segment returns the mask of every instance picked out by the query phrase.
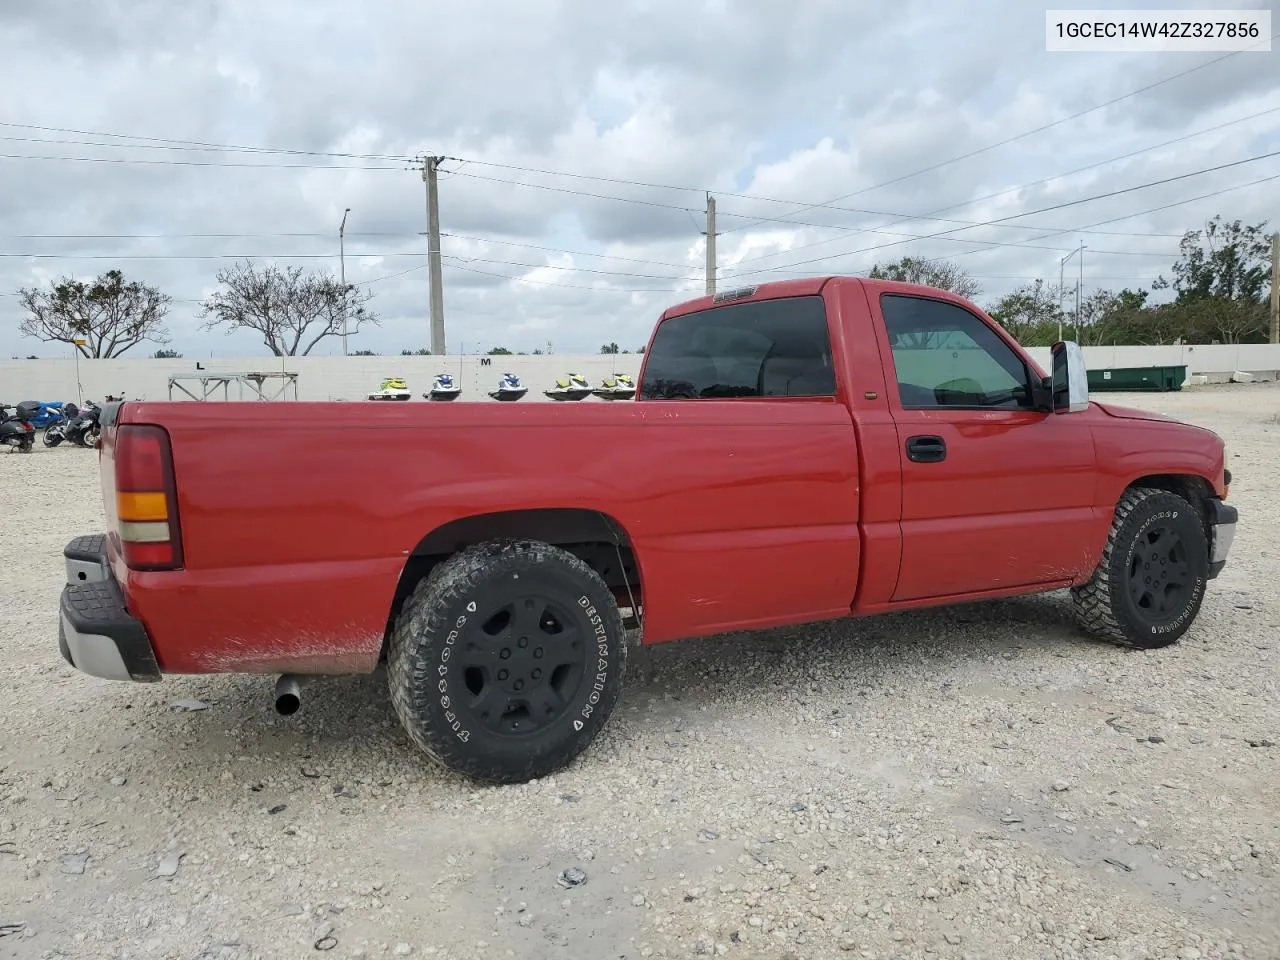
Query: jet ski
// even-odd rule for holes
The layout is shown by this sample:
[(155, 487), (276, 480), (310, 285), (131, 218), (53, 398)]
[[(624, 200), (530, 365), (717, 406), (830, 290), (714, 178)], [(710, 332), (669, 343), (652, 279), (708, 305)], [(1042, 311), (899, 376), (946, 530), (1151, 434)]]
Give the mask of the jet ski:
[(591, 394), (591, 388), (586, 378), (580, 374), (570, 373), (565, 376), (556, 380), (552, 389), (544, 391), (545, 395), (551, 399), (576, 401), (584, 399)]
[(424, 395), (427, 399), (437, 401), (447, 401), (456, 399), (461, 393), (462, 388), (450, 374), (444, 373), (435, 376), (430, 392)]
[(397, 377), (390, 377), (383, 380), (378, 391), (368, 395), (369, 400), (406, 401), (411, 400), (411, 394), (404, 379)]
[(610, 400), (619, 399), (630, 399), (634, 397), (636, 390), (634, 380), (626, 374), (617, 374), (613, 376), (603, 379), (600, 386), (592, 391), (594, 395), (602, 399)]
[(516, 375), (509, 373), (505, 373), (499, 382), (498, 389), (489, 393), (490, 398), (501, 401), (517, 401), (527, 393), (528, 388), (524, 386)]

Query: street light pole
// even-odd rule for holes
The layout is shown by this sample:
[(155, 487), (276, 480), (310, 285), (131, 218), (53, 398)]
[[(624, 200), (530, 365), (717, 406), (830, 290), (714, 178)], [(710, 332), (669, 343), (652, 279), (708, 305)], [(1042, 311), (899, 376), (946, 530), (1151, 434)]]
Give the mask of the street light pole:
[(1078, 263), (1079, 268), (1076, 297), (1076, 312), (1075, 323), (1077, 343), (1079, 342), (1080, 318), (1083, 276), (1083, 253), (1085, 246), (1082, 241), (1079, 249), (1080, 257)]
[[(1062, 317), (1064, 286), (1064, 277), (1065, 263), (1080, 251), (1076, 250), (1060, 259), (1059, 305), (1058, 326), (1058, 341), (1062, 340), (1063, 333), (1062, 326)], [(1078, 310), (1078, 301), (1077, 303), (1077, 312)], [(1080, 249), (1084, 249), (1082, 245)]]
[(343, 309), (342, 345), (344, 357), (348, 354), (348, 345), (347, 341), (348, 329), (348, 313), (347, 294), (345, 278), (345, 260), (344, 241), (345, 223), (351, 208), (346, 208), (339, 228), (340, 252), (340, 281), (344, 296)]

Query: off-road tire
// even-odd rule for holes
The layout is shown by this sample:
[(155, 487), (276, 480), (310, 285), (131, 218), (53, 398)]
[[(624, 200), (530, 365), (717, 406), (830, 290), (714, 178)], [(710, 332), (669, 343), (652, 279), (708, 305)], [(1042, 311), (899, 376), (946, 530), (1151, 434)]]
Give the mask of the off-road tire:
[[(1190, 627), (1200, 610), (1208, 580), (1209, 558), (1208, 539), (1203, 518), (1195, 506), (1184, 497), (1162, 489), (1131, 488), (1122, 493), (1101, 558), (1089, 582), (1070, 591), (1077, 621), (1087, 633), (1113, 642), (1141, 649), (1155, 649), (1174, 644)], [(1154, 588), (1171, 585), (1173, 578), (1180, 580), (1184, 589), (1172, 595), (1171, 607), (1159, 612), (1155, 607)], [(1156, 534), (1169, 537), (1170, 551), (1161, 550), (1149, 541)]]
[(387, 673), (392, 704), (411, 741), (439, 766), (481, 782), (518, 783), (545, 776), (565, 767), (587, 748), (609, 718), (620, 695), (628, 650), (618, 605), (603, 579), (575, 555), (542, 542), (501, 540), (471, 546), (439, 564), (414, 589), (397, 616), (389, 643)]

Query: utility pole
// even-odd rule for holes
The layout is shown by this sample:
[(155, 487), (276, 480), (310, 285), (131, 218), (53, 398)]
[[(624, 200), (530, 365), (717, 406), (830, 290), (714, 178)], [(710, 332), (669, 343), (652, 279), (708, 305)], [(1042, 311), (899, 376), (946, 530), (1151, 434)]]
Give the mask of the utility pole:
[(345, 223), (351, 208), (346, 208), (339, 228), (340, 252), (340, 282), (343, 290), (344, 304), (342, 335), (342, 352), (345, 357), (348, 353), (348, 306), (346, 294), (344, 239)]
[(445, 157), (427, 156), (423, 162), (422, 177), (426, 184), (427, 196), (431, 335), (431, 350), (434, 355), (440, 356), (446, 353), (443, 303), (437, 175), (438, 165)]
[(1280, 343), (1280, 231), (1272, 235), (1272, 261), (1270, 303), (1270, 343)]
[(706, 294), (710, 296), (715, 294), (716, 290), (717, 261), (716, 248), (716, 225), (715, 221), (716, 207), (715, 198), (708, 193), (706, 200), (706, 264), (705, 268), (706, 282)]

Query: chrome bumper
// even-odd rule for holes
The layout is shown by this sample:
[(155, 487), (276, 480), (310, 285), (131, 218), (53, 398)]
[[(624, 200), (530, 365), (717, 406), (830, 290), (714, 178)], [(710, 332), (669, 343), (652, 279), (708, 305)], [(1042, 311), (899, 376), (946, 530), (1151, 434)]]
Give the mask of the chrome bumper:
[(1209, 579), (1215, 579), (1224, 567), (1234, 540), (1238, 518), (1238, 512), (1236, 508), (1219, 500), (1214, 500), (1210, 502), (1211, 517), (1211, 525)]
[(84, 673), (104, 679), (123, 681), (154, 682), (162, 678), (145, 626), (129, 613), (121, 591), (110, 571), (106, 558), (105, 535), (91, 535), (76, 538), (63, 549), (67, 581), (60, 598), (58, 635), (60, 652), (67, 663)]

